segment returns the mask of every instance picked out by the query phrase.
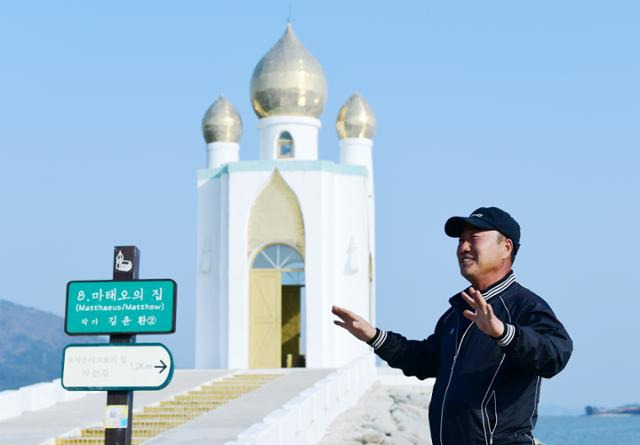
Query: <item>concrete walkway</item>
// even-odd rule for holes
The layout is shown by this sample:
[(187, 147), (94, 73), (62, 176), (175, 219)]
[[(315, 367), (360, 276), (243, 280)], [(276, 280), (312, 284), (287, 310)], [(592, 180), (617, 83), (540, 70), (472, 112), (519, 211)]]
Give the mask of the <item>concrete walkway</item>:
[[(332, 372), (334, 369), (282, 369), (282, 376), (220, 407), (145, 442), (150, 445), (174, 445), (204, 443), (215, 445), (220, 445), (235, 439), (237, 435), (252, 425), (261, 421), (267, 415)], [(52, 407), (37, 411), (25, 413), (18, 417), (0, 422), (0, 445), (38, 445), (76, 429), (102, 425), (102, 419), (106, 403), (106, 393), (98, 392), (74, 401), (60, 403)], [(215, 379), (234, 372), (233, 370), (177, 370), (174, 374), (172, 381), (167, 387), (159, 391), (137, 391), (134, 395), (134, 410), (155, 402), (167, 399)]]
[(283, 375), (258, 389), (248, 393), (222, 406), (179, 427), (169, 430), (145, 443), (145, 445), (189, 445), (206, 443), (208, 445), (221, 445), (228, 441), (234, 440), (237, 435), (252, 425), (261, 421), (268, 414), (281, 407), (288, 401), (296, 396), (303, 390), (312, 386), (318, 381), (334, 371), (333, 369), (297, 369), (283, 370)]
[[(104, 412), (106, 404), (106, 392), (98, 392), (74, 401), (59, 403), (49, 408), (33, 412), (28, 412), (14, 418), (5, 420), (0, 422), (0, 445), (38, 445), (49, 439), (53, 439), (76, 428), (81, 428), (93, 425), (102, 425)], [(232, 370), (176, 370), (171, 383), (165, 388), (159, 391), (136, 391), (134, 395), (134, 409), (138, 408), (157, 401), (164, 400), (214, 379), (232, 373)]]

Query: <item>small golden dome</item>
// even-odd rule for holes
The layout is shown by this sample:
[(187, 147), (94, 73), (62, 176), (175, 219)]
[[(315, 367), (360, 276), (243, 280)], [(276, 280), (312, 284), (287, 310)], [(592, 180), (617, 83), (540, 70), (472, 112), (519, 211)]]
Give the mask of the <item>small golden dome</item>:
[(354, 93), (345, 103), (339, 111), (336, 123), (336, 129), (340, 139), (352, 138), (373, 139), (376, 127), (376, 117), (371, 107), (360, 94)]
[(202, 127), (204, 138), (207, 143), (216, 142), (239, 142), (242, 134), (243, 127), (241, 118), (235, 107), (224, 97), (221, 95), (208, 109), (203, 118)]
[(309, 51), (305, 48), (294, 33), (292, 25), (288, 24), (285, 33), (257, 64), (252, 75), (250, 90), (252, 105), (256, 114), (260, 118), (277, 115), (308, 116), (318, 118), (323, 111), (327, 95), (327, 83), (322, 67)]

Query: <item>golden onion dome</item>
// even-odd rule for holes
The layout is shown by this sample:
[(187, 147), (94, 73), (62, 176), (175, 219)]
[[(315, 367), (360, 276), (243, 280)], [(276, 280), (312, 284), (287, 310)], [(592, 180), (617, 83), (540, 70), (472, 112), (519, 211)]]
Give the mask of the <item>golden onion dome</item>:
[(202, 127), (204, 138), (207, 143), (216, 142), (233, 142), (238, 143), (242, 135), (243, 126), (241, 118), (235, 107), (226, 98), (221, 95), (208, 109), (203, 118)]
[(252, 75), (250, 90), (252, 105), (257, 116), (261, 118), (278, 115), (308, 116), (318, 118), (323, 111), (327, 95), (327, 83), (322, 67), (309, 51), (305, 48), (294, 33), (292, 25), (288, 24), (285, 33), (257, 64)]
[(340, 139), (352, 138), (373, 139), (376, 127), (376, 117), (371, 107), (360, 94), (354, 93), (345, 103), (339, 111), (336, 123), (336, 129)]

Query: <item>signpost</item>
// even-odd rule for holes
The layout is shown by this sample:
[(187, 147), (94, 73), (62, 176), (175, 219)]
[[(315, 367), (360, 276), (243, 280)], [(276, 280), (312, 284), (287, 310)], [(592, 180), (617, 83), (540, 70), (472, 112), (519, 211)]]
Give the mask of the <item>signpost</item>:
[(164, 388), (171, 380), (173, 373), (173, 361), (170, 351), (163, 345), (159, 343), (148, 343), (146, 344), (124, 344), (116, 346), (108, 344), (96, 345), (69, 345), (64, 349), (63, 356), (62, 386), (69, 390), (99, 390), (103, 391), (118, 390), (158, 390)]
[(168, 334), (176, 331), (176, 305), (177, 285), (172, 279), (139, 280), (139, 250), (134, 246), (115, 246), (114, 253), (113, 281), (70, 281), (67, 286), (65, 322), (65, 331), (71, 335), (110, 335), (109, 344), (95, 345), (69, 345), (63, 352), (62, 384), (67, 390), (107, 391), (107, 406), (105, 412), (105, 445), (131, 445), (133, 390), (157, 390), (166, 386), (171, 380), (173, 373), (173, 361), (170, 351), (160, 343), (136, 344), (136, 334)]

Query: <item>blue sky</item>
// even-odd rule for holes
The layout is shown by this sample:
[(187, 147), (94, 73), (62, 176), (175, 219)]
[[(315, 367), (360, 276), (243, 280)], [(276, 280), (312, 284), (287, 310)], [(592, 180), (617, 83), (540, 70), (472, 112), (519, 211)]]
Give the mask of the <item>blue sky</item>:
[[(575, 340), (575, 353), (566, 371), (543, 386), (541, 403), (574, 407), (640, 402), (635, 377), (640, 364), (636, 331), (637, 307), (635, 223), (639, 218), (640, 117), (640, 31), (637, 25), (640, 9), (635, 2), (546, 1), (528, 2), (402, 2), (295, 2), (292, 21), (299, 38), (324, 66), (330, 96), (321, 120), (320, 157), (337, 160), (338, 148), (334, 124), (339, 107), (356, 89), (369, 101), (379, 118), (374, 150), (377, 209), (378, 325), (414, 337), (428, 336), (451, 295), (466, 285), (455, 264), (455, 241), (444, 236), (443, 223), (450, 215), (467, 214), (481, 205), (498, 205), (509, 211), (523, 226), (522, 247), (515, 266), (519, 281), (548, 300)], [(195, 254), (196, 170), (205, 164), (205, 147), (200, 127), (204, 111), (221, 92), (237, 106), (245, 123), (240, 159), (258, 158), (256, 120), (249, 101), (249, 79), (256, 63), (284, 32), (290, 1), (254, 2), (24, 2), (7, 3), (0, 17), (0, 185), (2, 243), (0, 297), (64, 315), (64, 291), (67, 280), (110, 278), (113, 245), (136, 244), (141, 250), (141, 277), (172, 277), (179, 283), (178, 332), (173, 336), (139, 339), (162, 341), (171, 348), (181, 367), (193, 364)]]

